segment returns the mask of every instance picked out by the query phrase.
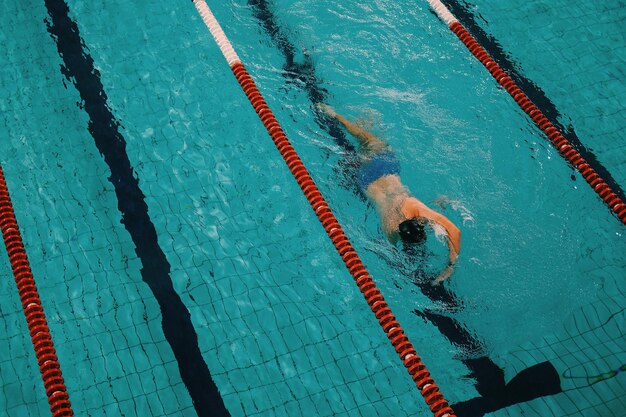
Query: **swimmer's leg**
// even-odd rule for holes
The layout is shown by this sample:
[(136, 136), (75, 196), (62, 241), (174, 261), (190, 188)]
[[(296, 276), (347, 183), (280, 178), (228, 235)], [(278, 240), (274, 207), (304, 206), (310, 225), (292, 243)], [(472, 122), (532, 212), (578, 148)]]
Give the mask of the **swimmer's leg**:
[(357, 138), (362, 146), (365, 148), (368, 153), (378, 153), (383, 151), (388, 148), (387, 144), (375, 135), (355, 123), (350, 121), (341, 115), (335, 112), (331, 107), (323, 103), (321, 103), (317, 106), (330, 117), (334, 118), (342, 124), (350, 134)]

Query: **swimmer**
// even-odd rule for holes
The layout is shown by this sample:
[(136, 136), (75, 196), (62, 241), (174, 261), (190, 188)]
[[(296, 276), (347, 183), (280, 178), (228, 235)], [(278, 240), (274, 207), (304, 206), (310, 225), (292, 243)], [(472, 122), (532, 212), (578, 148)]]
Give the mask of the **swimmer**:
[(442, 226), (446, 232), (446, 237), (449, 249), (449, 264), (434, 282), (439, 283), (451, 276), (460, 250), (460, 230), (447, 218), (429, 207), (421, 201), (410, 194), (406, 187), (402, 183), (399, 175), (400, 169), (399, 163), (391, 148), (384, 142), (373, 134), (342, 116), (338, 114), (329, 106), (321, 103), (318, 108), (342, 124), (351, 135), (358, 139), (361, 146), (361, 165), (359, 169), (357, 180), (359, 185), (370, 199), (375, 202), (381, 219), (381, 226), (389, 241), (395, 245), (400, 239), (405, 247), (422, 243), (426, 238), (424, 226), (428, 223)]

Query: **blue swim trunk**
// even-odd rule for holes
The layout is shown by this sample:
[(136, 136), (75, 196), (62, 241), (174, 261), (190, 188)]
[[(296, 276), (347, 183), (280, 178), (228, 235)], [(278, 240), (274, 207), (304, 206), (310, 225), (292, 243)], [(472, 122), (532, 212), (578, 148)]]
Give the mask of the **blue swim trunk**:
[(400, 173), (400, 165), (394, 153), (390, 150), (386, 150), (382, 152), (374, 155), (370, 159), (364, 160), (358, 171), (357, 178), (358, 185), (365, 191), (370, 184), (385, 175), (396, 175)]

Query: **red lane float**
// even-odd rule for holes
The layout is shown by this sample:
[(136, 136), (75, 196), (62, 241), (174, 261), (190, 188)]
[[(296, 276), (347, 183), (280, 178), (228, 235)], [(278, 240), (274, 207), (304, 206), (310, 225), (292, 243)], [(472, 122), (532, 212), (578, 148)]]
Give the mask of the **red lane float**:
[(573, 165), (622, 222), (626, 225), (626, 204), (615, 193), (611, 188), (584, 159), (580, 154), (563, 135), (546, 117), (510, 77), (504, 71), (466, 29), (451, 13), (440, 0), (427, 0), (432, 8), (466, 46), (473, 55), (480, 61), (496, 80), (511, 96), (521, 108), (548, 137), (559, 153)]
[(56, 353), (29, 263), (15, 216), (3, 171), (0, 165), (0, 225), (24, 312), (46, 392), (53, 417), (72, 416), (73, 413)]
[(380, 291), (375, 284), (310, 175), (259, 91), (255, 83), (239, 59), (214, 16), (204, 0), (194, 0), (195, 5), (228, 62), (236, 78), (269, 134), (338, 252), (388, 338), (398, 354), (435, 417), (456, 417), (402, 328), (396, 319)]

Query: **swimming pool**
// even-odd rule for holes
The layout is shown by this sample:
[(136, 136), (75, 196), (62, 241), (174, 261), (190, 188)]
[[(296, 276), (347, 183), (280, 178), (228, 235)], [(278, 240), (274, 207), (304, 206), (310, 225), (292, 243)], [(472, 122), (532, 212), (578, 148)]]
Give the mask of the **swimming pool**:
[[(218, 416), (222, 405), (232, 415), (411, 415), (428, 411), (355, 287), (192, 6), (159, 1), (138, 5), (115, 1), (94, 9), (81, 2), (47, 0), (28, 9), (11, 0), (3, 20), (6, 65), (2, 69), (2, 162), (76, 415), (196, 415), (192, 400)], [(451, 32), (429, 10), (426, 2), (375, 2), (371, 4), (318, 2), (257, 2), (229, 1), (210, 5), (373, 276), (448, 399), (468, 410), (466, 415), (618, 415), (624, 407), (624, 373), (610, 374), (624, 364), (624, 248), (623, 227)], [(607, 48), (607, 39), (618, 36), (621, 8), (588, 4), (584, 14), (562, 3), (547, 10), (538, 2), (525, 2), (524, 8), (496, 8), (475, 2), (473, 8), (463, 2), (458, 5), (499, 41), (517, 69), (545, 91), (564, 125), (571, 125), (619, 185), (624, 183), (624, 162), (616, 145), (622, 107), (619, 48)], [(457, 270), (444, 291), (431, 293), (425, 284), (445, 263), (443, 246), (430, 238), (430, 255), (417, 261), (405, 260), (382, 239), (375, 210), (355, 193), (349, 174), (350, 140), (317, 124), (312, 105), (316, 92), (343, 114), (366, 119), (398, 151), (406, 184), (427, 203), (444, 193), (454, 201), (444, 212), (463, 229), (463, 253)], [(50, 415), (13, 282), (3, 279), (2, 408), (10, 416)], [(547, 361), (557, 375), (563, 392), (491, 411), (504, 389), (488, 383), (498, 371), (507, 382), (527, 368), (546, 372)], [(597, 50), (579, 58), (576, 39), (557, 37), (571, 27), (565, 19), (542, 25), (539, 20), (567, 10)], [(534, 42), (517, 43), (531, 23)], [(11, 276), (6, 255), (1, 255), (3, 276)]]

